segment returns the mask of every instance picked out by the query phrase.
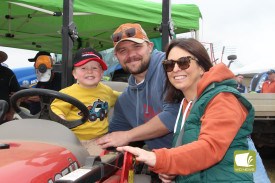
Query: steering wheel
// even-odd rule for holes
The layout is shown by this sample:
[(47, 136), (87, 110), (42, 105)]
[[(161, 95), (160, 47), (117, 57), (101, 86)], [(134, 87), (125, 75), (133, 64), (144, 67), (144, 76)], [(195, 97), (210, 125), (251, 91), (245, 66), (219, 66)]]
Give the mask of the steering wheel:
[(9, 105), (5, 100), (1, 100), (0, 98), (0, 124), (1, 124), (5, 115), (8, 111)]
[[(11, 100), (11, 104), (14, 109), (18, 114), (18, 115), (24, 119), (27, 118), (46, 119), (55, 121), (71, 129), (76, 127), (86, 122), (88, 118), (89, 114), (89, 112), (87, 108), (83, 103), (69, 95), (59, 92), (53, 90), (37, 88), (32, 88), (30, 89), (24, 89), (17, 92), (12, 95)], [(62, 120), (59, 116), (52, 112), (52, 111), (50, 107), (51, 102), (56, 98), (69, 103), (78, 108), (84, 114), (81, 119), (76, 120), (72, 121)], [(30, 96), (39, 96), (41, 105), (41, 110), (38, 114), (34, 115), (33, 115), (22, 110), (20, 108), (17, 104), (19, 99), (23, 98), (24, 97), (28, 97)]]

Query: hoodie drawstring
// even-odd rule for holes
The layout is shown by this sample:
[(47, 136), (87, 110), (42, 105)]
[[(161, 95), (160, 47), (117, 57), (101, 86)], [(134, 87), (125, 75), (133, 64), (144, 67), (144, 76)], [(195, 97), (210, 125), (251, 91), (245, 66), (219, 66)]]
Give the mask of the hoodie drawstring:
[[(136, 110), (136, 124), (138, 127), (139, 123), (139, 90), (138, 88), (134, 88), (132, 89), (136, 89), (137, 94), (136, 92), (137, 97), (136, 97), (137, 99), (136, 104), (137, 102), (136, 107), (137, 105)], [(146, 109), (145, 114), (149, 114), (149, 110), (148, 105), (149, 103), (148, 99), (149, 101), (148, 90), (148, 83), (147, 81), (145, 86), (146, 94)]]
[(148, 93), (148, 82), (146, 82), (146, 103), (147, 101), (146, 106), (146, 110), (145, 114), (149, 114), (148, 107), (148, 102), (149, 98)]
[(138, 120), (139, 116), (139, 97), (138, 88), (136, 88), (137, 92), (137, 103), (136, 107), (137, 105), (136, 110), (136, 124), (138, 127), (139, 122), (138, 124), (139, 118)]

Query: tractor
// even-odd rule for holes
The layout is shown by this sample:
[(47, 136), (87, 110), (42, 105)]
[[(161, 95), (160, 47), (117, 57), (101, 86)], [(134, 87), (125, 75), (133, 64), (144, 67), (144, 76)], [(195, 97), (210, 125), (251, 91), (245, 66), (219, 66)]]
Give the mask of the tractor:
[[(85, 105), (76, 99), (68, 95), (55, 91), (44, 89), (31, 88), (19, 91), (14, 94), (11, 99), (11, 105), (22, 119), (10, 121), (0, 125), (0, 172), (1, 182), (40, 183), (44, 182), (47, 183), (91, 183), (95, 182), (100, 183), (129, 182), (134, 182), (134, 165), (135, 161), (132, 155), (133, 154), (118, 152), (113, 149), (103, 151), (100, 156), (90, 156), (86, 149), (83, 147), (78, 139), (70, 129), (75, 127), (85, 122), (89, 116), (89, 112)], [(74, 121), (67, 121), (60, 118), (50, 110), (50, 104), (56, 98), (68, 102), (79, 108), (83, 114), (82, 118)], [(41, 104), (41, 112), (35, 115), (31, 115), (20, 107), (18, 101), (22, 98), (31, 96), (39, 96)], [(0, 119), (2, 119), (4, 114), (7, 109), (8, 105), (6, 101), (0, 100)]]

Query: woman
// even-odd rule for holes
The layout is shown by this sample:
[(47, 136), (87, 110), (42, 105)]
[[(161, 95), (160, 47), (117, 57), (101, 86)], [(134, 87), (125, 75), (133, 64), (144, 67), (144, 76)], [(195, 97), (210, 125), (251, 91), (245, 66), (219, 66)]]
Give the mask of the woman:
[(247, 137), (252, 133), (252, 129), (254, 117), (254, 110), (252, 106), (236, 89), (236, 83), (234, 74), (222, 63), (212, 67), (208, 54), (202, 44), (194, 39), (177, 39), (172, 41), (167, 50), (166, 54), (167, 60), (163, 61), (163, 66), (167, 75), (166, 88), (167, 94), (165, 102), (176, 103), (182, 100), (182, 104), (175, 127), (175, 133), (173, 146), (177, 148), (154, 150), (150, 152), (128, 146), (116, 148), (120, 151), (128, 151), (137, 156), (137, 160), (145, 163), (149, 165), (151, 170), (159, 174), (160, 178), (165, 182), (169, 182), (176, 177), (176, 182), (253, 182), (252, 173), (238, 173), (234, 172), (234, 150), (248, 150), (248, 146)]

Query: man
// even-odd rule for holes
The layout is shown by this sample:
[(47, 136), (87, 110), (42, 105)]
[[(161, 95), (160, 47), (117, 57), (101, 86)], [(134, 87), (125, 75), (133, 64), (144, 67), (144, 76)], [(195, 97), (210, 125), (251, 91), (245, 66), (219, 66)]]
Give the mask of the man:
[(236, 79), (238, 86), (237, 85), (237, 90), (241, 93), (247, 93), (247, 89), (242, 83), (242, 82), (244, 78), (245, 77), (241, 74), (237, 74), (239, 75), (236, 75)]
[(6, 61), (8, 57), (6, 53), (2, 51), (0, 51), (0, 84), (1, 88), (0, 93), (0, 99), (3, 100), (7, 101), (7, 102), (9, 105), (8, 113), (4, 115), (3, 121), (0, 121), (0, 124), (12, 120), (15, 112), (11, 107), (10, 104), (10, 98), (13, 93), (18, 91), (20, 90), (20, 86), (15, 75), (12, 70), (2, 65), (2, 62)]
[(273, 69), (270, 70), (267, 72), (268, 76), (268, 80), (263, 83), (262, 88), (260, 93), (275, 93), (275, 70), (271, 70)]
[[(53, 70), (53, 59), (50, 54), (49, 52), (43, 51), (39, 51), (34, 58), (29, 59), (28, 58), (29, 62), (34, 62), (35, 71), (38, 81), (36, 88), (43, 88), (58, 91), (61, 89), (61, 73), (55, 72)], [(41, 111), (40, 103), (38, 97), (29, 97), (29, 101), (30, 99), (32, 101), (30, 105), (30, 110), (33, 115)]]
[(179, 105), (173, 105), (164, 103), (164, 96), (162, 94), (165, 82), (165, 73), (161, 63), (165, 58), (165, 53), (156, 50), (152, 51), (154, 43), (150, 42), (145, 32), (139, 24), (123, 24), (116, 30), (112, 36), (114, 47), (114, 52), (123, 69), (131, 74), (128, 83), (129, 85), (119, 97), (114, 108), (114, 113), (109, 125), (109, 131), (110, 133), (98, 139), (96, 142), (104, 148), (111, 147), (111, 146), (115, 147), (129, 144), (131, 142), (140, 141), (144, 140), (150, 149), (169, 148), (172, 146), (173, 135), (172, 131), (175, 123)]

